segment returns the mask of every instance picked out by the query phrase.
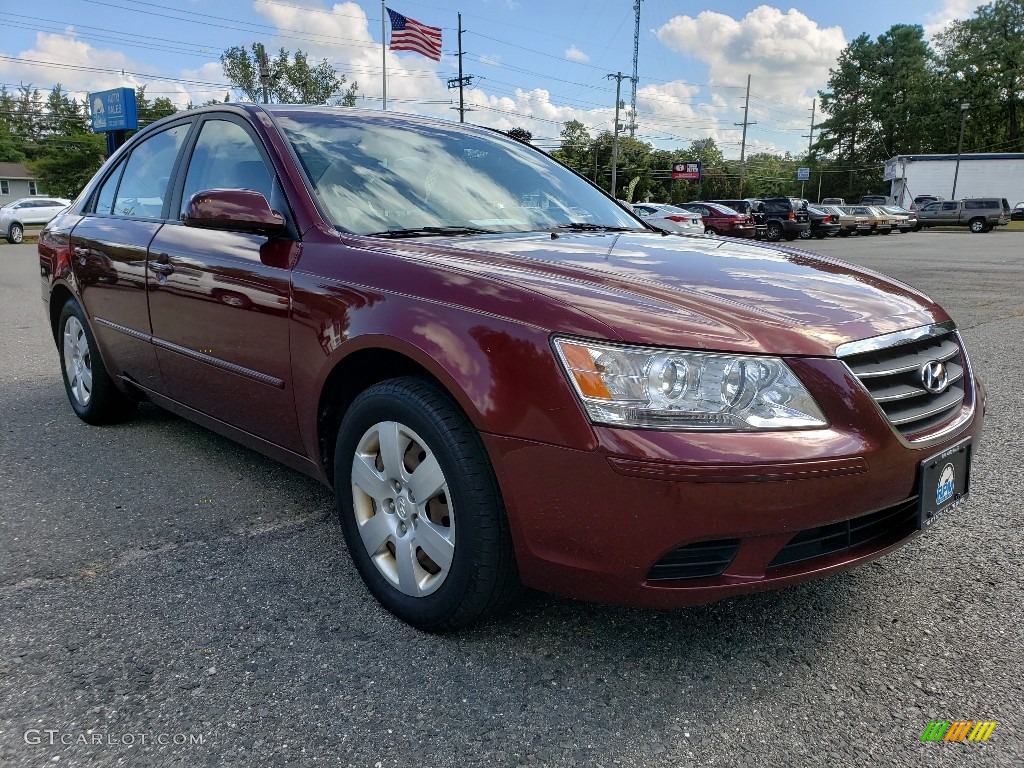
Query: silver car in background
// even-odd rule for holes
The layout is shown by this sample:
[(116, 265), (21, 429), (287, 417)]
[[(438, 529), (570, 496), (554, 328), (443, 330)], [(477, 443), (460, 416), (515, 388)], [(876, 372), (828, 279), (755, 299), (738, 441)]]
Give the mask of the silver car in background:
[(26, 229), (40, 229), (58, 214), (70, 205), (70, 200), (50, 197), (30, 197), (16, 200), (0, 208), (0, 234), (7, 239), (9, 243), (15, 244), (23, 242)]
[(649, 225), (664, 231), (677, 234), (704, 234), (705, 228), (701, 214), (684, 208), (665, 204), (643, 203), (634, 203), (630, 205), (634, 212)]

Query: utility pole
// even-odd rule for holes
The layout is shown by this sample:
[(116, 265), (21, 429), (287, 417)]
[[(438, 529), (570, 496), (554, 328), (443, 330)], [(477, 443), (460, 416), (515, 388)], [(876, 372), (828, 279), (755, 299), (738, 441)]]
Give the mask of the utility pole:
[(809, 138), (808, 147), (808, 158), (810, 158), (811, 152), (811, 148), (813, 144), (813, 139), (815, 124), (816, 100), (812, 100), (810, 133), (801, 137)]
[(458, 13), (458, 77), (448, 79), (447, 84), (449, 89), (453, 89), (457, 87), (459, 91), (459, 105), (457, 108), (459, 112), (460, 123), (464, 123), (465, 112), (474, 110), (465, 108), (464, 99), (464, 87), (472, 84), (473, 75), (463, 75), (463, 59), (462, 34), (464, 31), (461, 25), (461, 13)]
[(961, 110), (962, 114), (957, 155), (951, 200), (956, 200), (956, 191), (961, 157), (964, 132), (965, 125), (968, 114), (969, 107), (969, 103), (961, 103)]
[(269, 88), (271, 80), (271, 76), (265, 48), (262, 43), (258, 46), (259, 74), (262, 87), (263, 97), (263, 104), (269, 104)]
[(631, 114), (629, 128), (631, 138), (635, 137), (635, 131), (637, 127), (636, 119), (637, 109), (638, 60), (639, 41), (640, 31), (640, 4), (643, 0), (634, 0), (634, 7), (635, 21), (632, 78), (631, 109)]
[(617, 198), (617, 173), (618, 141), (620, 126), (619, 120), (620, 110), (624, 105), (621, 99), (621, 84), (623, 79), (632, 79), (618, 71), (617, 73), (605, 75), (607, 79), (616, 79), (616, 95), (615, 122), (613, 136), (612, 159), (611, 186), (611, 192), (612, 196)]
[(756, 125), (757, 123), (748, 121), (750, 92), (751, 82), (751, 75), (748, 73), (744, 112), (744, 119), (742, 123), (733, 123), (738, 126), (742, 124), (741, 154), (740, 163), (741, 161), (739, 192), (739, 197), (742, 198), (745, 179), (745, 150), (747, 129), (748, 125)]

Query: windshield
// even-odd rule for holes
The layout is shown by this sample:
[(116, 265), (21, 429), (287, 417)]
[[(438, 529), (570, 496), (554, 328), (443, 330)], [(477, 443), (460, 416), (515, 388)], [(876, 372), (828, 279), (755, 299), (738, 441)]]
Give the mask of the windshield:
[(395, 116), (363, 116), (344, 111), (335, 112), (276, 112), (276, 117), (329, 217), (338, 229), (361, 234), (384, 234), (415, 231), (418, 236), (547, 230), (568, 226), (644, 230), (644, 226), (592, 186), (541, 153), (512, 139), (478, 129), (452, 127)]

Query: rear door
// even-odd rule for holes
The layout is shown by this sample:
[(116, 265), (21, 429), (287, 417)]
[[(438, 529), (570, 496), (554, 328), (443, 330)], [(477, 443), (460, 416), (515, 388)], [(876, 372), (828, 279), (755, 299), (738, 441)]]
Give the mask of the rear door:
[(149, 246), (149, 265), (158, 277), (150, 286), (149, 303), (154, 340), (167, 394), (180, 403), (288, 449), (302, 451), (294, 405), (289, 352), (290, 271), (300, 245), (293, 236), (271, 238), (245, 233), (187, 227), (181, 221), (181, 214), (194, 194), (209, 189), (251, 189), (262, 193), (276, 210), (290, 217), (264, 147), (250, 127), (239, 116), (215, 113), (202, 119), (188, 161), (178, 174), (174, 221), (163, 228)]
[(111, 376), (124, 376), (147, 388), (160, 391), (161, 383), (155, 352), (150, 342), (151, 333), (146, 292), (146, 256), (149, 243), (164, 223), (169, 204), (168, 185), (193, 122), (187, 118), (150, 136), (134, 147), (130, 154), (107, 172), (86, 206), (84, 216), (71, 233), (72, 264), (84, 308), (92, 319), (92, 328)]

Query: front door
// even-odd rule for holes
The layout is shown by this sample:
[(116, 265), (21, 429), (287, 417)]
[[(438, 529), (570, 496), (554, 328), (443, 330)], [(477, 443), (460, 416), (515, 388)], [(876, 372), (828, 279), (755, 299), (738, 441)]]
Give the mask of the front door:
[[(193, 228), (176, 221), (168, 223), (149, 244), (149, 266), (158, 278), (150, 285), (149, 300), (151, 323), (166, 394), (174, 400), (288, 449), (302, 451), (292, 389), (289, 347), (290, 267), (297, 255), (298, 243), (290, 237), (271, 238), (244, 233)], [(182, 208), (196, 192), (212, 189), (240, 188), (259, 191), (281, 212), (289, 216), (276, 188), (276, 180), (253, 133), (241, 120), (213, 116), (203, 121), (183, 179)]]

